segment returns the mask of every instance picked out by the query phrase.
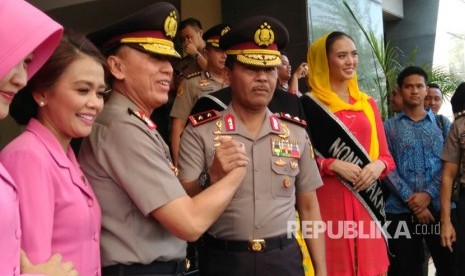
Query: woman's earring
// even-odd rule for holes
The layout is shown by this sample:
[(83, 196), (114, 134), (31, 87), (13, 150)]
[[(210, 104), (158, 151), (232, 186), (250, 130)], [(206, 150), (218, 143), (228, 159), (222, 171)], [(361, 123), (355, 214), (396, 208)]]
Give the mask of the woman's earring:
[(40, 101), (39, 104), (40, 107), (42, 107), (46, 104), (42, 101)]

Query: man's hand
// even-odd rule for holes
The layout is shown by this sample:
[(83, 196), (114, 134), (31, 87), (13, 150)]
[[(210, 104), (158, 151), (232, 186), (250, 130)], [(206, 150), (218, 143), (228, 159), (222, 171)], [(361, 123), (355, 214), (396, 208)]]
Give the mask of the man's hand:
[(440, 230), (441, 244), (444, 247), (448, 247), (449, 251), (453, 253), (452, 245), (456, 240), (456, 234), (455, 229), (450, 221), (447, 222), (443, 222), (442, 221)]
[(229, 136), (220, 136), (216, 146), (215, 155), (212, 164), (209, 169), (210, 181), (212, 184), (216, 182), (234, 169), (234, 168), (247, 166), (249, 160), (246, 154), (244, 145), (238, 141), (234, 140)]
[(300, 64), (295, 71), (293, 75), (295, 77), (298, 79), (302, 78), (307, 76), (308, 72), (308, 64), (304, 62)]
[(422, 210), (422, 211), (415, 215), (419, 223), (424, 224), (430, 224), (435, 222), (434, 218), (430, 211), (426, 208)]
[(198, 51), (197, 52), (197, 47), (192, 43), (192, 39), (190, 38), (187, 40), (186, 40), (183, 46), (183, 49), (185, 53), (191, 56), (195, 55)]
[(380, 176), (382, 172), (385, 168), (385, 164), (382, 161), (376, 160), (368, 164), (363, 168), (358, 176), (353, 183), (354, 187), (357, 192), (360, 191), (364, 190), (370, 187)]
[(407, 200), (407, 204), (414, 214), (416, 214), (424, 210), (431, 202), (431, 197), (428, 193), (424, 192), (420, 192), (418, 193), (413, 193)]
[(78, 272), (74, 268), (72, 262), (67, 262), (63, 263), (61, 262), (62, 258), (60, 254), (53, 254), (47, 262), (35, 265), (33, 265), (23, 250), (20, 251), (20, 257), (21, 273), (26, 274), (41, 274), (51, 276), (77, 276)]

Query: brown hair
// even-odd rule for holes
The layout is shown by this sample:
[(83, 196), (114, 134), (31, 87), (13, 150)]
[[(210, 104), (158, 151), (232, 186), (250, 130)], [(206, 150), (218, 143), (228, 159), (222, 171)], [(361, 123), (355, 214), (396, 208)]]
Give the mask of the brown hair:
[(76, 60), (83, 56), (87, 56), (93, 59), (97, 62), (102, 65), (106, 76), (108, 76), (107, 64), (104, 58), (99, 51), (85, 36), (71, 32), (67, 32), (62, 38), (60, 42), (51, 57), (44, 65), (29, 81), (26, 87), (19, 92), (14, 98), (11, 104), (10, 111), (10, 115), (16, 120), (18, 124), (27, 124), (31, 118), (37, 118), (38, 106), (31, 94), (36, 91), (43, 91), (51, 89), (66, 69), (71, 64)]

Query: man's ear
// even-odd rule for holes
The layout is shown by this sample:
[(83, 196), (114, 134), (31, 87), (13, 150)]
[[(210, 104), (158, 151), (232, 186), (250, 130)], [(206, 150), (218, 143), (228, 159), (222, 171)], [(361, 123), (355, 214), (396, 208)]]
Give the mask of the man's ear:
[(123, 80), (125, 77), (124, 69), (124, 65), (121, 60), (120, 57), (114, 55), (110, 55), (107, 59), (107, 62), (110, 73), (117, 79), (119, 80)]

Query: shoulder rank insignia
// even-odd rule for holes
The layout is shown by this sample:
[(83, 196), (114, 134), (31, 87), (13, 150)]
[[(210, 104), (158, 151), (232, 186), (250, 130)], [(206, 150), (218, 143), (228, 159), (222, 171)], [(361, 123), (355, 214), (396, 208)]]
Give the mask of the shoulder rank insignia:
[(306, 127), (307, 124), (305, 120), (301, 119), (298, 117), (297, 116), (293, 117), (290, 114), (281, 112), (279, 114), (279, 118), (280, 118), (287, 121), (292, 122), (303, 127)]
[(188, 79), (201, 75), (202, 72), (200, 71), (196, 71), (198, 72), (194, 72), (186, 75), (186, 79)]
[(194, 126), (195, 127), (203, 124), (216, 119), (219, 118), (219, 113), (215, 110), (210, 110), (208, 111), (207, 111), (199, 113), (189, 116), (189, 120), (193, 127)]
[(131, 115), (133, 115), (142, 121), (150, 130), (154, 130), (157, 127), (155, 123), (146, 115), (144, 111), (140, 110), (139, 111), (135, 111), (130, 108), (128, 108), (128, 113)]

